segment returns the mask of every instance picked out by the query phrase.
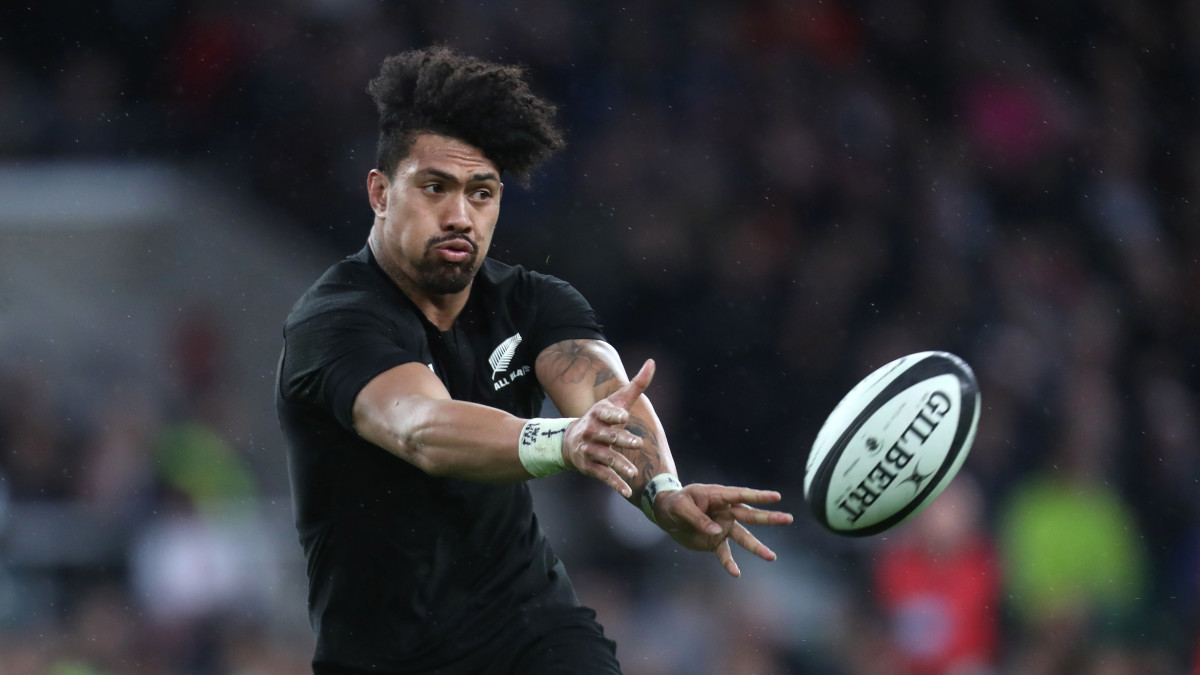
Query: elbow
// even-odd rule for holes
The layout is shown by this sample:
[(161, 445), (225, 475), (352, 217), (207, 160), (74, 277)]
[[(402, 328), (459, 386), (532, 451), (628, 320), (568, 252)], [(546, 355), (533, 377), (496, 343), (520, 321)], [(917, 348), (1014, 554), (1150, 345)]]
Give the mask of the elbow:
[(392, 449), (393, 453), (414, 466), (425, 474), (436, 477), (448, 477), (450, 473), (450, 465), (443, 453), (439, 452), (433, 444), (424, 442), (419, 438), (419, 434), (395, 438)]
[(454, 473), (452, 465), (442, 453), (434, 451), (426, 445), (413, 452), (410, 462), (427, 475), (440, 478), (453, 477)]

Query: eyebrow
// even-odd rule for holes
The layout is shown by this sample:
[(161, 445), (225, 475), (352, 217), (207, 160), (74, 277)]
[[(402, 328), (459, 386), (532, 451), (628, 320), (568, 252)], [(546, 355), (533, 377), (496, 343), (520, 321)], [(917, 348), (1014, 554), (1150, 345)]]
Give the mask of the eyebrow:
[[(459, 182), (458, 178), (447, 172), (434, 168), (426, 168), (418, 171), (417, 175), (429, 175), (439, 178), (448, 182), (457, 183)], [(487, 172), (489, 173), (473, 174), (468, 180), (468, 182), (500, 181), (498, 177), (495, 173)]]

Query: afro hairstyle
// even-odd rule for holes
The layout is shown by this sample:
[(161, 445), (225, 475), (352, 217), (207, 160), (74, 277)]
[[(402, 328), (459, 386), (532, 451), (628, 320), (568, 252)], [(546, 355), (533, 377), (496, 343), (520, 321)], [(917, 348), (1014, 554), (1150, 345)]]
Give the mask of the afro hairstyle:
[(439, 46), (396, 54), (383, 60), (378, 76), (370, 81), (367, 90), (374, 100), (380, 117), (380, 132), (377, 149), (377, 169), (390, 176), (407, 155), (418, 132), (431, 132), (461, 140), (480, 149), (502, 172), (508, 172), (525, 184), (531, 172), (564, 145), (561, 133), (554, 123), (555, 106), (531, 92), (523, 78), (524, 72), (521, 67), (498, 64), (459, 54), (446, 47)]

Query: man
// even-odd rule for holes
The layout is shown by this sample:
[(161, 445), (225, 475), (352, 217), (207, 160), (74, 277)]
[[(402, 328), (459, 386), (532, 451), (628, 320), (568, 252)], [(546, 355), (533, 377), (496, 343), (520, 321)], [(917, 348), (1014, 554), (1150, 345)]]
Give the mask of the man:
[[(577, 469), (618, 491), (685, 547), (714, 552), (730, 574), (740, 574), (730, 552), (730, 539), (767, 560), (775, 556), (743, 526), (791, 523), (791, 515), (749, 507), (779, 500), (779, 493), (711, 485), (680, 485), (665, 434), (644, 392), (655, 369), (648, 361), (630, 382), (583, 296), (558, 279), (486, 259), (499, 209), (505, 173), (521, 178), (562, 144), (550, 104), (531, 94), (519, 69), (492, 64), (437, 48), (391, 56), (369, 88), (382, 117), (377, 164), (366, 183), (374, 220), (365, 249), (330, 268), (297, 303), (285, 323), (276, 405), (287, 438), (297, 529), (308, 560), (310, 619), (318, 637), (313, 672), (620, 673), (614, 649), (589, 609), (582, 607), (537, 522), (526, 480)], [(535, 419), (547, 394), (565, 419)]]

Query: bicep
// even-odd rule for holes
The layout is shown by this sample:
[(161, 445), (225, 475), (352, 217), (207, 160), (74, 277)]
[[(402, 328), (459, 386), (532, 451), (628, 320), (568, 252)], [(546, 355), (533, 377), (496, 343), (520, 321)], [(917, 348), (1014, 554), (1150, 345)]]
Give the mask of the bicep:
[(618, 353), (610, 344), (601, 340), (589, 339), (573, 339), (558, 342), (547, 347), (538, 355), (535, 364), (535, 371), (540, 384), (562, 414), (569, 417), (582, 416), (591, 405), (609, 395), (629, 381)]
[(417, 362), (410, 362), (389, 369), (371, 379), (358, 393), (353, 402), (353, 418), (355, 431), (370, 442), (393, 451), (396, 440), (407, 436), (405, 426), (419, 422), (422, 408), (434, 401), (449, 400), (451, 396), (441, 381), (428, 366)]

